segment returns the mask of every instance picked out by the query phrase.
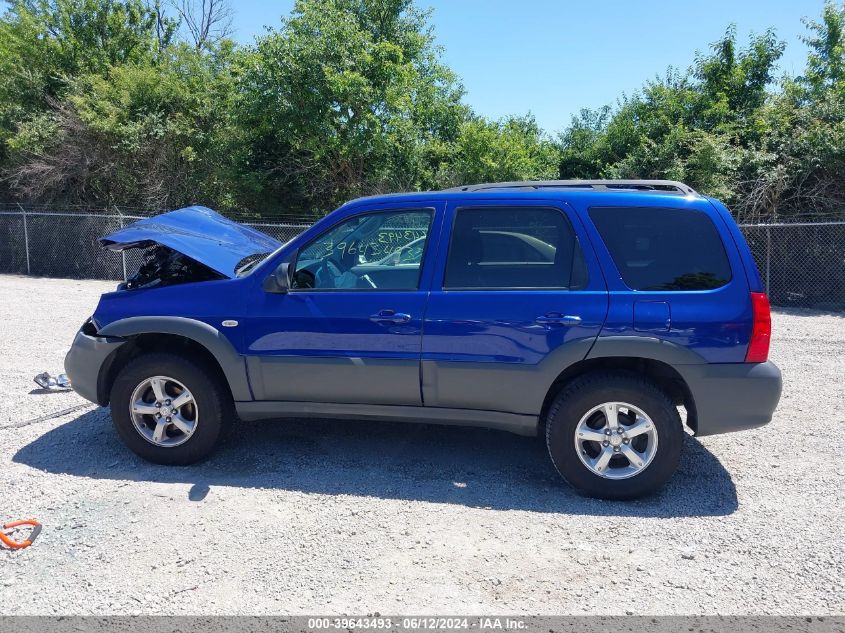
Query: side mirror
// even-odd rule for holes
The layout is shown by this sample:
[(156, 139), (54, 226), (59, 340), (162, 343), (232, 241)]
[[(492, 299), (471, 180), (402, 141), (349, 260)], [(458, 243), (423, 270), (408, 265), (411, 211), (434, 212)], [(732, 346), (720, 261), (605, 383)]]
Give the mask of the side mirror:
[(281, 294), (287, 293), (290, 288), (290, 263), (283, 263), (278, 266), (276, 270), (263, 281), (263, 290), (268, 293)]

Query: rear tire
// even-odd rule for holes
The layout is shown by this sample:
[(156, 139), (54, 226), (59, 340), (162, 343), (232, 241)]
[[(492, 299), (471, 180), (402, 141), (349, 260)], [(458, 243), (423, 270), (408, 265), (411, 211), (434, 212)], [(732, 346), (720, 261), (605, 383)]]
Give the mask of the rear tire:
[(677, 469), (684, 438), (682, 423), (677, 409), (667, 395), (651, 382), (634, 374), (619, 372), (603, 372), (584, 375), (569, 383), (556, 397), (548, 413), (546, 423), (546, 440), (550, 457), (559, 474), (582, 494), (597, 498), (621, 500), (636, 498), (655, 492), (669, 480)]
[(166, 353), (147, 353), (131, 361), (120, 371), (113, 384), (110, 397), (111, 415), (116, 430), (127, 447), (147, 461), (168, 465), (189, 465), (204, 459), (213, 451), (222, 435), (225, 426), (234, 416), (232, 400), (227, 387), (215, 373), (203, 367), (193, 359)]

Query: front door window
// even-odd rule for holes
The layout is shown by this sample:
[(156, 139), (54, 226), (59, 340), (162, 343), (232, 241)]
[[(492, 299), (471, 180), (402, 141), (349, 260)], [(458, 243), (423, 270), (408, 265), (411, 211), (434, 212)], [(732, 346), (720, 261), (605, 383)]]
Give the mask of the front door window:
[(347, 219), (324, 233), (302, 249), (297, 259), (293, 280), (293, 289), (333, 290), (417, 290), (419, 278), (434, 210), (422, 210), (382, 212), (360, 215)]

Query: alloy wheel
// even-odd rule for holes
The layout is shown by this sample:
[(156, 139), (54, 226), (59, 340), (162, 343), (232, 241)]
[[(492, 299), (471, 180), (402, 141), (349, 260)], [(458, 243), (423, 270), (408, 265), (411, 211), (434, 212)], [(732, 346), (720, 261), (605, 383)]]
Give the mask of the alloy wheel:
[(635, 476), (648, 467), (656, 455), (658, 443), (658, 436), (656, 428), (650, 417), (642, 410), (630, 404), (622, 402), (606, 402), (590, 409), (581, 419), (576, 427), (574, 439), (578, 455), (582, 463), (594, 474), (607, 479), (625, 479)]
[(164, 376), (154, 376), (143, 380), (134, 390), (129, 402), (130, 414), (134, 428), (145, 440), (157, 446), (169, 448), (183, 444), (194, 434), (198, 421), (198, 409), (194, 397), (184, 384), (170, 377)]

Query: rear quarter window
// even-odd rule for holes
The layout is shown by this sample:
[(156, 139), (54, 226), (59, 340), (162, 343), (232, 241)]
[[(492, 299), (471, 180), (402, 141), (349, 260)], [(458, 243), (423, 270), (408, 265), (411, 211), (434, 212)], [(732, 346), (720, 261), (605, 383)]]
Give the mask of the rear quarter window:
[(731, 279), (731, 267), (721, 237), (709, 216), (704, 212), (686, 209), (623, 207), (592, 207), (589, 214), (617, 267), (625, 284), (634, 290), (683, 291), (708, 290), (726, 285)]

